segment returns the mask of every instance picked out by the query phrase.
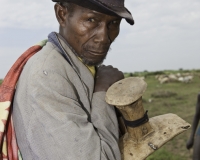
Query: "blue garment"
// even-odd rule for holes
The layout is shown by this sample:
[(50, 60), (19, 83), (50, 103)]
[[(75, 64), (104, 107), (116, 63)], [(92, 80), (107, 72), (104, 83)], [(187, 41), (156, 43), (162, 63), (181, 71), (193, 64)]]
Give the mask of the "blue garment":
[(200, 125), (197, 130), (196, 135), (200, 136)]

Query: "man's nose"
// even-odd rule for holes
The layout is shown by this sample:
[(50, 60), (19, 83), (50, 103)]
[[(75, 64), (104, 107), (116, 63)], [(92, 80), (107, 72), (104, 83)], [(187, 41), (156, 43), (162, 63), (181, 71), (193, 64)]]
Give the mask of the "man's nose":
[(109, 34), (109, 29), (107, 25), (105, 24), (103, 24), (99, 26), (96, 33), (94, 40), (95, 43), (105, 43), (103, 44), (111, 43), (111, 40)]

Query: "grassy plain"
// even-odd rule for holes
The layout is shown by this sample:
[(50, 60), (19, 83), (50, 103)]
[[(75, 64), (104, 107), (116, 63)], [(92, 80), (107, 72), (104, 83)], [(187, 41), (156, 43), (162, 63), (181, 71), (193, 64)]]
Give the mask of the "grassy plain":
[[(143, 71), (145, 72), (128, 73), (124, 73), (125, 77), (134, 76), (144, 76), (148, 86), (146, 91), (143, 96), (143, 105), (145, 110), (148, 110), (149, 117), (153, 117), (159, 115), (169, 113), (174, 113), (186, 121), (192, 124), (193, 116), (195, 112), (195, 108), (197, 97), (197, 95), (200, 91), (200, 70), (191, 70), (187, 71), (183, 70), (177, 71), (167, 71), (151, 72)], [(186, 142), (189, 137), (191, 130), (191, 128), (185, 132), (177, 136), (151, 155), (147, 160), (191, 160), (192, 154), (192, 150), (187, 150), (185, 146), (186, 146)], [(160, 74), (179, 73), (189, 73), (193, 74), (194, 78), (193, 78), (192, 82), (188, 83), (177, 82), (160, 84), (158, 80), (155, 79), (155, 75)], [(156, 98), (152, 96), (162, 92), (166, 92), (173, 93), (171, 97), (169, 96), (164, 97)], [(0, 80), (1, 85), (2, 80)]]
[[(197, 95), (200, 91), (200, 70), (195, 70), (185, 71), (181, 70), (179, 71), (162, 71), (161, 73), (157, 72), (152, 72), (130, 73), (125, 73), (125, 77), (134, 76), (144, 76), (147, 84), (147, 89), (143, 96), (143, 105), (145, 110), (148, 110), (149, 117), (153, 117), (159, 115), (169, 113), (174, 113), (192, 125), (193, 116), (195, 112), (195, 107), (197, 99)], [(167, 143), (157, 151), (152, 154), (147, 160), (191, 160), (192, 154), (192, 150), (186, 150), (186, 143), (191, 131), (191, 127), (190, 129), (179, 135)], [(188, 83), (178, 82), (172, 82), (168, 83), (160, 84), (158, 80), (154, 79), (156, 74), (160, 74), (179, 73), (189, 73), (193, 74), (194, 78), (193, 78), (192, 82)], [(172, 93), (171, 96), (162, 97), (158, 98), (152, 97), (152, 95), (156, 95), (158, 93), (162, 93), (164, 92)]]

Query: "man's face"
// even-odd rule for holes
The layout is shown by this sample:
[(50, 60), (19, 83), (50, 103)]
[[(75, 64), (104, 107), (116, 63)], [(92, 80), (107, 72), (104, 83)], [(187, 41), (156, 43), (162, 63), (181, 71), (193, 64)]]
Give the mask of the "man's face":
[(91, 65), (97, 65), (102, 63), (106, 56), (111, 44), (118, 35), (119, 33), (121, 18), (104, 14), (96, 11), (85, 8), (75, 5), (74, 11), (71, 15), (67, 14), (61, 34), (75, 51), (78, 56), (82, 59), (84, 64)]

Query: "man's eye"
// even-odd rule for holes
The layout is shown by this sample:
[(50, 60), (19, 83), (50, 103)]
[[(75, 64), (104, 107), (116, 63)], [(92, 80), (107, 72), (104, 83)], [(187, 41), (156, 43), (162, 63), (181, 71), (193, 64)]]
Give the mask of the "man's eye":
[(93, 18), (89, 18), (88, 21), (91, 22), (95, 22), (95, 19)]
[(116, 20), (112, 21), (113, 24), (117, 24), (120, 23)]

